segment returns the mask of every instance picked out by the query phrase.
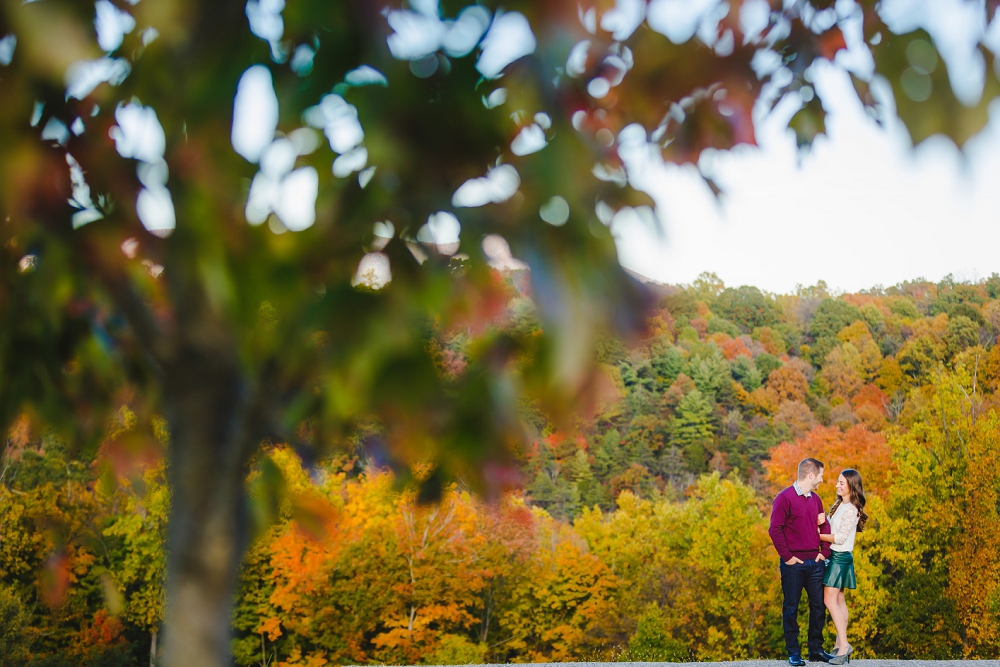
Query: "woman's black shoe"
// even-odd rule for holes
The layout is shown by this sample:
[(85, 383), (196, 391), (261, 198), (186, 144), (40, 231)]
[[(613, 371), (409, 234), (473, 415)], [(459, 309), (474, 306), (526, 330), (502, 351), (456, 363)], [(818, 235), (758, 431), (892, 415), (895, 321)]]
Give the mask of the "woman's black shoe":
[(836, 657), (831, 654), (826, 652), (825, 650), (822, 650), (818, 652), (810, 652), (809, 657), (810, 661), (817, 661), (827, 663), (832, 662), (830, 661)]
[(788, 662), (791, 667), (805, 667), (806, 663), (799, 654), (793, 654), (788, 657)]

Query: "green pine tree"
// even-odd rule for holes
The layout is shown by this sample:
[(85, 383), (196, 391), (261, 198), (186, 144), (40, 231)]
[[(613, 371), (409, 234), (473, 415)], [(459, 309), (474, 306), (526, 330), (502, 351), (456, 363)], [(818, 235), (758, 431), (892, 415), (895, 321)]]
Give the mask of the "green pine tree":
[(566, 473), (573, 482), (579, 494), (579, 500), (582, 507), (592, 507), (596, 505), (607, 508), (610, 499), (596, 479), (587, 454), (585, 450), (578, 449), (573, 458), (568, 461), (566, 467)]
[(692, 357), (687, 366), (687, 374), (691, 377), (699, 391), (705, 395), (716, 396), (721, 389), (730, 385), (731, 373), (729, 363), (722, 355), (718, 348), (714, 348), (710, 355)]
[(664, 351), (652, 357), (651, 366), (655, 373), (660, 384), (661, 390), (664, 390), (674, 382), (683, 369), (685, 361), (683, 351), (679, 348), (675, 346), (669, 346)]
[(628, 467), (627, 454), (621, 446), (621, 437), (618, 429), (612, 429), (605, 434), (595, 453), (594, 471), (599, 481), (605, 484), (614, 476), (620, 473)]
[(671, 424), (672, 443), (684, 452), (690, 472), (703, 472), (706, 468), (708, 457), (708, 448), (714, 437), (715, 429), (711, 419), (714, 407), (713, 401), (696, 388), (686, 395), (679, 404)]

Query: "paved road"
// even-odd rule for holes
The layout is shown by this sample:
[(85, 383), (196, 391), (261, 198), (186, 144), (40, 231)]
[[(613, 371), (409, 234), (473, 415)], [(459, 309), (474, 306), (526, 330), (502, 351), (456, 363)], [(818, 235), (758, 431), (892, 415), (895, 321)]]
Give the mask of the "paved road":
[[(648, 667), (788, 667), (786, 661), (772, 660), (752, 660), (750, 661), (715, 662), (662, 663), (646, 662), (622, 663), (577, 662), (557, 663), (535, 663), (531, 667), (621, 667), (625, 664)], [(1000, 667), (1000, 660), (944, 660), (940, 661), (924, 660), (866, 660), (860, 659), (851, 661), (851, 666), (862, 667)], [(810, 662), (808, 667), (819, 667), (823, 663)], [(501, 667), (492, 665), (468, 667)]]

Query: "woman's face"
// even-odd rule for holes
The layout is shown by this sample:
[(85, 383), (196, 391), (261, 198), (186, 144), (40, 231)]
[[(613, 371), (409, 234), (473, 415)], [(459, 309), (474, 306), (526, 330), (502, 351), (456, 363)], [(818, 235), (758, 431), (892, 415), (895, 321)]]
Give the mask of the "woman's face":
[(837, 495), (845, 499), (849, 499), (850, 493), (847, 481), (843, 475), (839, 475), (836, 485), (836, 489)]

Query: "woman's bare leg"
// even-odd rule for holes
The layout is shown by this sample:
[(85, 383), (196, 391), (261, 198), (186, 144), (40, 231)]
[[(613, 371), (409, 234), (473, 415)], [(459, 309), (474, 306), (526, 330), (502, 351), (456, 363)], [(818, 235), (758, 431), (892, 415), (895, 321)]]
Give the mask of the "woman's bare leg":
[(849, 612), (846, 603), (845, 595), (843, 590), (838, 590), (837, 597), (837, 603), (840, 608), (843, 621), (843, 631), (842, 648), (846, 649), (849, 644), (847, 637), (847, 630), (849, 622)]
[(830, 587), (824, 587), (824, 601), (829, 611), (837, 632), (837, 636), (835, 644), (835, 648), (838, 653), (840, 649), (846, 649), (847, 645), (846, 636), (846, 616), (840, 602), (843, 593), (836, 588)]

